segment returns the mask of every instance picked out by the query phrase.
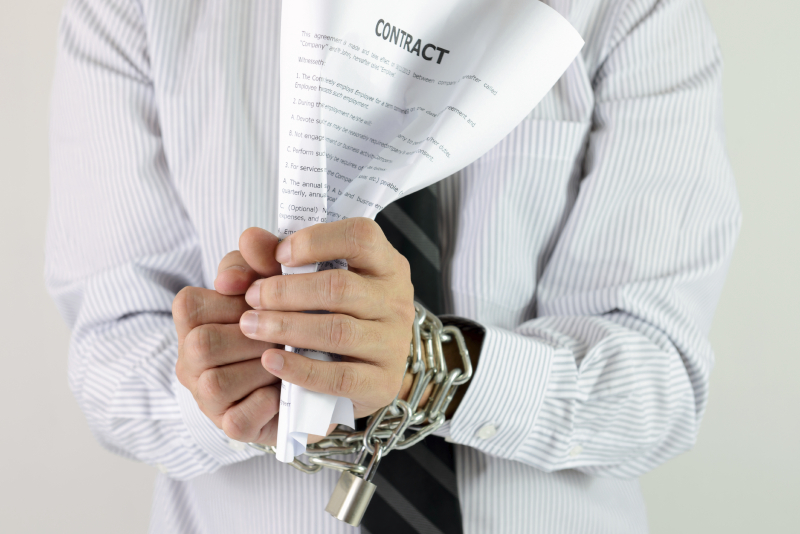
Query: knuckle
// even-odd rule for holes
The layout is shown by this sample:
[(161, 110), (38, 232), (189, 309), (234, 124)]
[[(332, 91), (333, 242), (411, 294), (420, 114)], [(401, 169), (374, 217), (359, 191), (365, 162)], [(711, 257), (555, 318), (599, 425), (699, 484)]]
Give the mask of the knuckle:
[(306, 384), (312, 387), (319, 385), (320, 381), (320, 376), (316, 369), (316, 366), (310, 363), (308, 363), (305, 370), (304, 384)]
[(293, 329), (292, 319), (290, 315), (285, 313), (281, 313), (278, 317), (278, 319), (269, 321), (273, 329), (275, 334), (283, 338), (290, 335)]
[(197, 387), (198, 396), (204, 399), (211, 399), (218, 400), (223, 396), (224, 390), (220, 373), (217, 369), (208, 369), (201, 374), (198, 380)]
[(289, 288), (288, 286), (290, 277), (286, 276), (277, 276), (267, 279), (266, 283), (262, 283), (262, 292), (265, 288), (268, 294), (264, 295), (266, 298), (265, 302), (272, 302), (278, 305), (283, 304), (286, 299), (289, 292)]
[(360, 389), (360, 378), (357, 372), (353, 368), (348, 365), (337, 366), (335, 390), (344, 397), (351, 396), (358, 392)]
[(366, 250), (374, 249), (378, 244), (383, 235), (378, 225), (370, 219), (364, 218), (354, 218), (348, 219), (349, 223), (346, 230), (346, 237), (347, 245), (351, 252), (356, 255)]
[(192, 361), (192, 363), (207, 366), (211, 364), (211, 356), (214, 350), (214, 331), (212, 327), (206, 325), (202, 325), (192, 329), (187, 335), (184, 341), (184, 350), (186, 357)]
[(326, 275), (323, 279), (325, 284), (324, 293), (319, 292), (326, 295), (330, 304), (341, 304), (347, 301), (352, 291), (352, 285), (347, 277), (348, 272), (340, 269), (326, 271)]
[(223, 419), (222, 429), (228, 437), (237, 441), (249, 441), (250, 435), (249, 422), (243, 413), (238, 410), (229, 410)]
[(173, 301), (173, 320), (177, 323), (193, 328), (199, 324), (204, 303), (202, 295), (199, 290), (199, 288), (187, 286), (180, 290)]
[(245, 402), (227, 411), (223, 423), (223, 429), (228, 436), (238, 441), (252, 441), (259, 437), (261, 426), (266, 416), (270, 417), (277, 413), (279, 408), (279, 393), (276, 387), (262, 387), (252, 392)]
[(343, 315), (331, 314), (327, 322), (327, 330), (326, 335), (329, 342), (332, 346), (346, 349), (354, 346), (358, 343), (360, 335), (352, 319)]
[(259, 339), (272, 342), (279, 342), (291, 334), (292, 330), (292, 322), (289, 314), (280, 312), (268, 312), (259, 315)]

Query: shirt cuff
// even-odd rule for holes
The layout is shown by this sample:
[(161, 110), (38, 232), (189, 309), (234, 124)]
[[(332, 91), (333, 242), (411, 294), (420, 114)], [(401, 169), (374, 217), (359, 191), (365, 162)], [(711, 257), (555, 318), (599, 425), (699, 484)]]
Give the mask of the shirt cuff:
[(192, 441), (217, 464), (209, 472), (223, 466), (243, 461), (263, 453), (243, 443), (231, 439), (208, 418), (200, 409), (190, 391), (181, 384), (175, 380), (173, 385), (182, 417)]
[(449, 431), (450, 438), (453, 442), (478, 449), (487, 454), (508, 459), (514, 459), (516, 452), (534, 428), (546, 392), (555, 351), (553, 347), (539, 340), (494, 327), (485, 327), (485, 334), (477, 367), (464, 397), (450, 422)]

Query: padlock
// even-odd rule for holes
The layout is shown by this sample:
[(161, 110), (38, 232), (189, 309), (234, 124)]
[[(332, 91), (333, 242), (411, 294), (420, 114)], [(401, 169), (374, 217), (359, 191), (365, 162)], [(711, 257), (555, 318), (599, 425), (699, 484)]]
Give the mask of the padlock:
[(379, 443), (375, 445), (375, 451), (365, 472), (363, 478), (356, 475), (349, 471), (343, 471), (338, 482), (325, 509), (329, 513), (338, 519), (356, 527), (360, 524), (362, 518), (377, 487), (371, 482), (381, 458), (383, 451)]
[(359, 525), (377, 487), (373, 483), (365, 480), (349, 471), (343, 471), (325, 510), (336, 518), (356, 527)]

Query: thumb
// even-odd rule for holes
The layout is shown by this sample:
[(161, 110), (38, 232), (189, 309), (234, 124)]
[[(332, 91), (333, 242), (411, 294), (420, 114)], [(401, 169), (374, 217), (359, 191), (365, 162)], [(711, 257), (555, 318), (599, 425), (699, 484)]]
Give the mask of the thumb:
[(242, 257), (251, 268), (263, 278), (269, 277), (281, 274), (281, 266), (275, 258), (275, 251), (280, 239), (271, 233), (261, 228), (255, 227), (251, 227), (242, 233), (239, 240), (239, 247)]
[(241, 253), (237, 250), (229, 253), (222, 259), (218, 267), (218, 273), (213, 285), (219, 294), (231, 296), (241, 295), (245, 293), (250, 285), (261, 276), (244, 260)]
[(278, 238), (263, 229), (252, 227), (241, 234), (239, 241), (240, 250), (230, 252), (222, 260), (218, 268), (218, 274), (214, 284), (215, 288), (219, 293), (232, 296), (245, 294), (253, 282), (259, 279), (281, 274), (280, 264), (274, 259), (274, 252), (278, 242)]

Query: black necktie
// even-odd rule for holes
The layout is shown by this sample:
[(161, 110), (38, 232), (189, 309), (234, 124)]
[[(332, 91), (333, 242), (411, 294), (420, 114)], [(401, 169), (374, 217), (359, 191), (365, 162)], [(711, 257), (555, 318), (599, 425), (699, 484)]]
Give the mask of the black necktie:
[[(453, 446), (437, 436), (430, 436), (423, 441), (404, 451), (394, 450), (382, 460), (373, 481), (378, 488), (361, 522), (364, 534), (461, 534), (463, 530), (456, 482)], [(437, 185), (433, 186), (392, 203), (380, 213), (376, 220), (393, 246), (409, 260), (416, 299), (434, 314), (439, 314), (442, 310), (440, 251), (438, 232), (438, 214)]]

